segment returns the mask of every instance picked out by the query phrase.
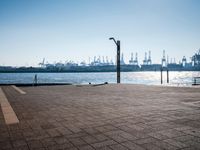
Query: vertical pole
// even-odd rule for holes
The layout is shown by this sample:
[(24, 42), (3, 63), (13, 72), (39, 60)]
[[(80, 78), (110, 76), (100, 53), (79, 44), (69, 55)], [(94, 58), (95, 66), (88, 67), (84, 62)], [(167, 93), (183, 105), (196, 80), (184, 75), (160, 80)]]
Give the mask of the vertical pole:
[(35, 74), (34, 81), (34, 85), (37, 86), (37, 74)]
[(163, 76), (162, 75), (163, 69), (161, 67), (161, 84), (163, 84)]
[(167, 68), (167, 83), (169, 83), (169, 70)]
[(120, 42), (118, 39), (117, 44), (117, 83), (120, 83)]

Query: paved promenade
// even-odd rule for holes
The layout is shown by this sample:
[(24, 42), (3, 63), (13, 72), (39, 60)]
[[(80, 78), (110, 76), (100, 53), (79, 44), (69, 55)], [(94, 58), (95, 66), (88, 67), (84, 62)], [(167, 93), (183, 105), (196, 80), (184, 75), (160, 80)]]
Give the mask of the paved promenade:
[(1, 89), (5, 96), (0, 96), (0, 98), (7, 97), (7, 104), (11, 104), (12, 112), (19, 122), (16, 123), (5, 121), (3, 104), (0, 108), (0, 149), (39, 150), (48, 149), (52, 150), (56, 149), (79, 150), (158, 150), (189, 150), (200, 149), (200, 88), (170, 87), (136, 85), (108, 84), (109, 85), (93, 86), (89, 85), (85, 86), (77, 86), (73, 85), (63, 86), (19, 87), (19, 89), (13, 86), (2, 86)]

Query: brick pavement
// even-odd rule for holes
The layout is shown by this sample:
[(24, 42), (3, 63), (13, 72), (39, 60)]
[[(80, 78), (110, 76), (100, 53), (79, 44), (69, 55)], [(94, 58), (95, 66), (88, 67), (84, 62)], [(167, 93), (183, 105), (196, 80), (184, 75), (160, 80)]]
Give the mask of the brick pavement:
[(166, 87), (135, 85), (114, 85), (94, 86), (52, 86), (30, 87), (20, 87), (27, 94), (21, 94), (10, 86), (4, 86), (2, 88), (19, 120), (19, 124), (6, 125), (3, 117), (2, 110), (0, 110), (0, 149), (19, 149), (23, 150), (30, 149), (47, 149), (92, 150), (158, 150), (170, 150), (179, 149), (183, 150), (196, 149), (200, 149), (200, 88)]

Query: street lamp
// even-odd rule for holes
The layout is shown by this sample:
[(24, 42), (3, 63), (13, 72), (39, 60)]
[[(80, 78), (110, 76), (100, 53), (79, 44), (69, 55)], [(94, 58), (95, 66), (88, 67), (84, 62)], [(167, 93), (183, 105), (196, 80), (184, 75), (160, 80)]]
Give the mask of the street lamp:
[(117, 83), (120, 83), (120, 42), (118, 39), (117, 41), (113, 38), (115, 37), (110, 37), (109, 40), (113, 40), (115, 43), (117, 47)]

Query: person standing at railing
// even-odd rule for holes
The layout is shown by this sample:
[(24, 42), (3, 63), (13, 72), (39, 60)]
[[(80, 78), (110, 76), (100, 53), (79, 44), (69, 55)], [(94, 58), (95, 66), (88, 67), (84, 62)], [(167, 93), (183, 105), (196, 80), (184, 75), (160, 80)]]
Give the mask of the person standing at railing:
[(37, 74), (35, 74), (34, 79), (34, 85), (37, 85)]

